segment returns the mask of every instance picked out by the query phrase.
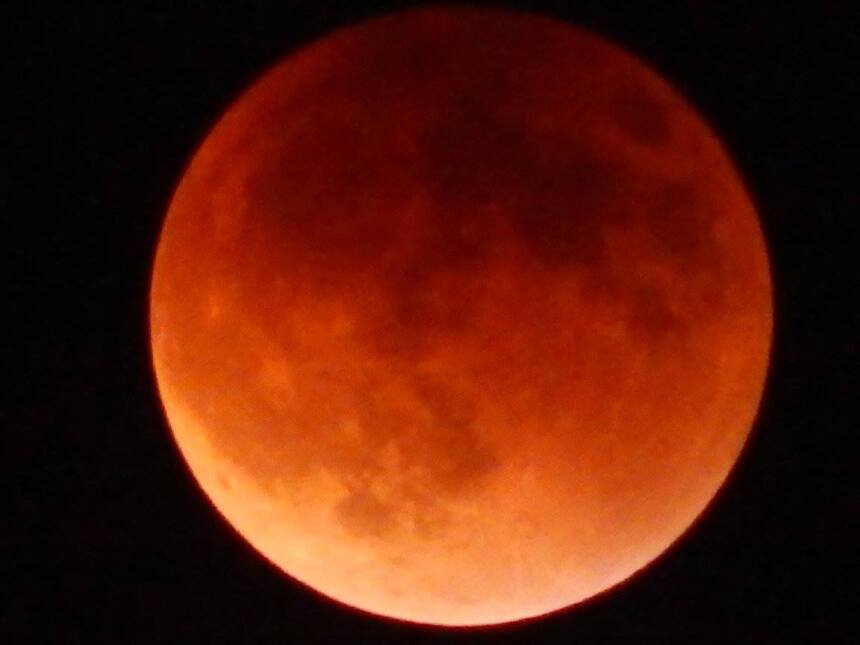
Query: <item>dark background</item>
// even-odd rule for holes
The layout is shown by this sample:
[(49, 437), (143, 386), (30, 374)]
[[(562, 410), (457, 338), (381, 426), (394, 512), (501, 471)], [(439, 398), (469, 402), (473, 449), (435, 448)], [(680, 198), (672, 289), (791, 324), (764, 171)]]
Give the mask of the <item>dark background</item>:
[(703, 518), (655, 564), (620, 588), (566, 612), (508, 627), (454, 632), (380, 620), (335, 605), (283, 576), (253, 551), (207, 503), (180, 458), (163, 417), (149, 362), (147, 303), (149, 274), (161, 219), (184, 166), (218, 115), (246, 85), (280, 57), (336, 27), (397, 6), (397, 2), (326, 3), (285, 1), (234, 3), (79, 2), (56, 6), (33, 2), (4, 12), (4, 96), (14, 113), (0, 127), (5, 172), (2, 208), (7, 317), (14, 327), (2, 340), (10, 404), (3, 406), (4, 449), (12, 464), (3, 540), (0, 642), (174, 643), (823, 643), (860, 642), (847, 626), (849, 600), (856, 602), (856, 487), (849, 485), (850, 435), (856, 433), (856, 295), (857, 143), (858, 15), (851, 2), (775, 3), (668, 1), (656, 3), (542, 2), (531, 5), (606, 35), (654, 65), (693, 101), (726, 141), (757, 203), (770, 246), (776, 301), (775, 347), (763, 403), (750, 443), (728, 483)]

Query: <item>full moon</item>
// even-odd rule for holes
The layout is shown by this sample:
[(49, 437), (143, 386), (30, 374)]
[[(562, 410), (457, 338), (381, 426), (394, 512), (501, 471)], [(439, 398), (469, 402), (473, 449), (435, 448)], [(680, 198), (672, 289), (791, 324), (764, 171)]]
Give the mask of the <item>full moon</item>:
[(266, 73), (231, 105), (196, 151), (173, 196), (158, 243), (151, 285), (151, 346), (157, 385), (178, 447), (210, 501), (248, 542), (285, 573), (333, 600), (385, 617), (436, 625), (487, 625), (538, 616), (582, 601), (623, 581), (657, 557), (691, 525), (725, 481), (753, 425), (768, 364), (773, 320), (767, 251), (754, 206), (726, 150), (692, 105), (654, 71), (618, 46), (553, 18), (501, 9), (429, 8), (393, 13), (345, 28), (289, 56)]

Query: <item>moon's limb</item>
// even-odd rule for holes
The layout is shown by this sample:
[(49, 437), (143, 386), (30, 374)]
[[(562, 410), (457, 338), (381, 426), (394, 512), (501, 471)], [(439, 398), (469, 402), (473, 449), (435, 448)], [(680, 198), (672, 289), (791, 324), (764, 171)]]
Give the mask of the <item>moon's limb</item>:
[(161, 395), (178, 445), (211, 501), (258, 550), (288, 573), (333, 598), (369, 611), (407, 620), (441, 624), (487, 624), (537, 615), (583, 600), (628, 577), (661, 553), (701, 512), (729, 472), (751, 427), (766, 372), (771, 332), (770, 286), (765, 246), (752, 204), (717, 138), (689, 105), (655, 73), (611, 44), (549, 19), (496, 10), (434, 9), (393, 14), (335, 34), (277, 65), (234, 104), (200, 147), (176, 192), (159, 242), (151, 294), (153, 357)]

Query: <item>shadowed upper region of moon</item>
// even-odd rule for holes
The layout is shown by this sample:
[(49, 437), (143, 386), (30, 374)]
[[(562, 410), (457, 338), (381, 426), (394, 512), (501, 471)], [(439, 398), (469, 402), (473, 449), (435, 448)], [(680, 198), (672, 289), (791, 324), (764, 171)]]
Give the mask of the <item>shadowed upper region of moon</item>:
[(388, 15), (326, 38), (274, 67), (229, 109), (198, 151), (176, 191), (161, 237), (152, 284), (152, 349), (161, 392), (178, 444), (213, 502), (260, 551), (297, 578), (342, 601), (398, 618), (448, 624), (502, 622), (549, 611), (588, 597), (623, 579), (655, 557), (693, 521), (723, 481), (751, 427), (767, 364), (771, 316), (766, 252), (753, 208), (722, 146), (690, 106), (656, 74), (613, 45), (548, 18), (497, 10), (435, 9)]

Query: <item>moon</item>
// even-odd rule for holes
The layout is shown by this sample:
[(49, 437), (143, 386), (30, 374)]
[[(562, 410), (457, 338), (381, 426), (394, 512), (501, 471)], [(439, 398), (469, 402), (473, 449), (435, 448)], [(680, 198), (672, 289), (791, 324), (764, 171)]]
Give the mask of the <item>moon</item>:
[(514, 621), (561, 610), (619, 584), (656, 558), (686, 530), (713, 498), (735, 463), (754, 422), (769, 360), (772, 323), (771, 288), (766, 246), (754, 206), (729, 155), (714, 132), (677, 90), (641, 61), (610, 42), (550, 17), (501, 9), (431, 8), (391, 13), (336, 32), (280, 61), (234, 102), (197, 149), (172, 198), (158, 243), (151, 284), (151, 348), (157, 384), (177, 446), (212, 503), (251, 545), (285, 573), (331, 599), (379, 616), (426, 624), (476, 626)]

